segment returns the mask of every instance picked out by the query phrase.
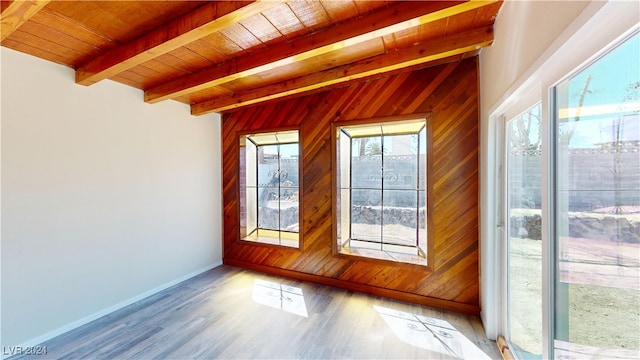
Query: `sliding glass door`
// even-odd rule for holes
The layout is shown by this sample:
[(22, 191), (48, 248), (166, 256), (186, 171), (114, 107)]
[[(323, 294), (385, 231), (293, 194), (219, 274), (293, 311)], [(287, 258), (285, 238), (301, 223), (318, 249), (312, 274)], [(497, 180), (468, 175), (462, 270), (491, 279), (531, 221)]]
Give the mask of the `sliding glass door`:
[(555, 209), (553, 244), (555, 248), (555, 328), (554, 353), (556, 358), (640, 358), (640, 36), (637, 32), (600, 58), (555, 86), (552, 95), (555, 154), (553, 201)]
[(541, 107), (539, 103), (506, 123), (506, 225), (505, 247), (507, 254), (507, 299), (509, 339), (511, 348), (521, 359), (542, 358), (542, 250), (541, 175), (542, 165), (541, 146), (542, 142), (541, 125)]
[[(564, 78), (547, 79), (549, 85), (541, 87), (541, 102), (516, 115), (504, 119), (502, 155), (503, 172), (501, 222), (504, 226), (502, 253), (504, 263), (503, 300), (506, 304), (502, 323), (509, 350), (517, 359), (640, 359), (640, 29), (636, 29), (597, 58)], [(533, 103), (536, 97), (518, 99), (523, 103)]]

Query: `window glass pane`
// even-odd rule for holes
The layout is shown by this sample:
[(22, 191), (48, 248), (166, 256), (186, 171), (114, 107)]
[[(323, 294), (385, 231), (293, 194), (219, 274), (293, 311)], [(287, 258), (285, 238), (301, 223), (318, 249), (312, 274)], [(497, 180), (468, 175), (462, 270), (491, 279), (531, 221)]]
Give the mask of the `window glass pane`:
[(249, 138), (252, 142), (258, 145), (276, 144), (277, 143), (277, 139), (275, 134), (271, 133), (269, 134), (263, 134), (251, 135)]
[(289, 143), (298, 143), (298, 131), (288, 131), (272, 133), (259, 134), (249, 135), (248, 139), (254, 143), (259, 146), (265, 145), (269, 145)]
[(291, 144), (295, 143), (296, 148), (297, 147), (298, 139), (298, 131), (290, 131), (286, 132), (280, 132), (276, 133), (276, 134), (277, 139), (280, 144), (292, 143)]
[(390, 188), (397, 189), (410, 189), (414, 190), (417, 188), (418, 164), (418, 157), (417, 153), (418, 149), (418, 134), (410, 135), (397, 135), (384, 137), (383, 187), (386, 189)]
[(383, 226), (383, 242), (392, 244), (410, 246), (416, 247), (417, 243), (417, 223), (418, 219), (417, 208), (417, 192), (414, 190), (383, 190), (383, 196), (384, 206), (382, 222)]
[[(279, 230), (279, 184), (282, 176), (287, 178), (287, 174), (281, 174), (279, 167), (278, 152), (278, 145), (264, 145), (258, 147), (258, 162), (257, 173), (259, 186), (258, 191), (259, 198), (258, 205), (258, 227), (264, 229), (275, 230)], [(265, 135), (260, 137), (267, 137)]]
[(350, 188), (351, 164), (351, 139), (344, 131), (338, 130), (337, 151), (338, 156), (336, 173), (338, 190), (337, 207), (336, 211), (337, 221), (337, 235), (338, 249), (344, 246), (348, 246), (348, 242), (350, 238), (351, 193)]
[(424, 119), (415, 119), (417, 120), (412, 120), (396, 122), (391, 122), (377, 123), (362, 125), (346, 126), (342, 128), (344, 132), (348, 134), (350, 137), (355, 138), (366, 136), (371, 136), (407, 134), (418, 133), (425, 125)]
[(417, 138), (418, 142), (417, 149), (418, 147), (418, 187), (423, 190), (426, 189), (426, 168), (427, 170), (426, 163), (426, 148), (427, 144), (426, 137), (426, 127), (423, 127), (419, 133)]
[(337, 216), (338, 222), (337, 227), (338, 237), (337, 241), (339, 246), (344, 246), (348, 245), (348, 241), (350, 237), (350, 217), (351, 213), (350, 209), (351, 203), (351, 199), (350, 195), (351, 191), (348, 189), (340, 189), (338, 192), (338, 203)]
[(337, 179), (337, 184), (338, 188), (345, 189), (351, 186), (350, 182), (351, 172), (351, 139), (346, 133), (342, 131), (338, 131), (337, 152), (338, 156), (336, 173)]
[(541, 174), (542, 166), (541, 143), (541, 105), (537, 104), (519, 116), (507, 122), (506, 130), (507, 162), (507, 224), (508, 278), (508, 315), (510, 348), (521, 358), (542, 358), (542, 290), (541, 189), (542, 183)]
[(298, 162), (299, 154), (299, 146), (296, 142), (295, 144), (283, 144), (279, 146), (280, 192), (279, 191), (280, 213), (280, 222), (279, 229), (283, 231), (298, 231), (299, 207), (299, 187), (299, 179), (298, 172), (299, 166)]
[(382, 226), (381, 211), (382, 195), (380, 190), (354, 190), (352, 192), (351, 223), (351, 238), (353, 239), (374, 241), (379, 243), (381, 240), (381, 224)]
[(427, 242), (427, 227), (426, 200), (426, 191), (420, 190), (422, 191), (418, 191), (418, 234), (419, 232), (418, 243), (419, 247), (423, 252), (426, 256)]
[(241, 169), (244, 169), (246, 186), (253, 187), (257, 186), (257, 168), (256, 164), (257, 158), (257, 149), (254, 143), (250, 141), (245, 142), (246, 145), (244, 149), (246, 149), (243, 153), (244, 157), (243, 157), (241, 165)]
[(279, 145), (280, 166), (282, 170), (288, 174), (286, 178), (280, 179), (283, 181), (291, 181), (297, 185), (298, 183), (298, 168), (299, 146), (296, 142), (292, 144), (283, 144)]
[(282, 186), (280, 189), (280, 197), (279, 230), (288, 231), (298, 231), (298, 218), (299, 220), (298, 211), (298, 192), (296, 187)]
[(640, 358), (640, 230), (640, 65), (640, 36), (637, 34), (580, 72), (575, 74), (555, 88), (556, 173), (555, 196), (557, 212), (555, 219), (557, 264), (556, 284), (555, 351), (556, 357), (571, 358), (595, 357), (600, 358)]
[(247, 234), (247, 204), (246, 169), (246, 148), (244, 145), (244, 137), (241, 137), (240, 145), (239, 158), (239, 175), (240, 189), (239, 193), (240, 197), (239, 201), (240, 207), (240, 235), (243, 239)]
[[(245, 141), (245, 151), (242, 152), (241, 163), (241, 174), (244, 174), (245, 189), (243, 202), (244, 204), (244, 211), (241, 215), (241, 223), (244, 219), (245, 225), (241, 224), (241, 228), (246, 228), (246, 234), (241, 234), (243, 237), (248, 235), (255, 231), (257, 227), (257, 182), (257, 149), (254, 143), (250, 141)], [(243, 180), (241, 175), (240, 181)]]
[[(258, 165), (257, 169), (258, 175), (258, 184), (262, 187), (271, 187), (276, 186), (280, 182), (281, 176), (279, 169), (279, 158), (278, 160), (279, 153), (277, 145), (258, 146)], [(282, 174), (286, 178), (289, 174)]]
[[(382, 182), (382, 138), (377, 136), (375, 137), (367, 137), (352, 139), (351, 156), (351, 188), (370, 188), (380, 189)], [(370, 204), (377, 205), (379, 204)]]
[(355, 138), (378, 135), (377, 136), (382, 135), (382, 126), (379, 124), (373, 124), (369, 125), (361, 125), (350, 127), (344, 127), (343, 130), (350, 138)]
[(258, 208), (257, 203), (257, 187), (247, 187), (245, 200), (246, 208), (245, 218), (246, 224), (246, 233), (249, 234), (254, 231), (258, 227), (257, 220), (257, 212)]
[(280, 216), (280, 209), (278, 195), (279, 190), (278, 187), (258, 187), (259, 200), (258, 217), (258, 227), (264, 229), (279, 230)]

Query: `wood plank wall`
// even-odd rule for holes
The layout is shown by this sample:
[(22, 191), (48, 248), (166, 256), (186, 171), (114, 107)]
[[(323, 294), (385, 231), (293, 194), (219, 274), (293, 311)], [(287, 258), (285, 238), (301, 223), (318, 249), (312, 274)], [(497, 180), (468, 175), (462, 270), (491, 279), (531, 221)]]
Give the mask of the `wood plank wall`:
[[(224, 263), (364, 292), (471, 314), (479, 314), (478, 223), (478, 140), (479, 136), (478, 59), (473, 57), (464, 60), (368, 81), (297, 98), (244, 109), (223, 115), (223, 147)], [(356, 257), (334, 254), (332, 248), (332, 191), (331, 122), (337, 121), (419, 113), (431, 112), (432, 130), (432, 238), (431, 249), (434, 262), (428, 267), (410, 266), (388, 262), (362, 260)], [(238, 132), (299, 127), (302, 153), (301, 196), (301, 230), (302, 246), (300, 250), (249, 243), (239, 241), (238, 163), (239, 159)]]

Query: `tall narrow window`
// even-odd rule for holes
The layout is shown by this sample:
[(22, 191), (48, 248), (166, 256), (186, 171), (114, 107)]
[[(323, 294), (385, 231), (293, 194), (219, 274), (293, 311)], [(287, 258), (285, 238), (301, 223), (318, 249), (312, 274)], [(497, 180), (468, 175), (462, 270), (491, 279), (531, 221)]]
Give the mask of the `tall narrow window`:
[(336, 128), (337, 164), (337, 246), (340, 253), (371, 257), (381, 259), (419, 264), (426, 264), (427, 238), (427, 169), (427, 137), (426, 120), (419, 120), (387, 122), (371, 124), (340, 126)]
[(297, 131), (277, 132), (246, 135), (240, 137), (240, 205), (241, 219), (240, 234), (242, 240), (293, 247), (299, 247), (299, 148)]
[(507, 267), (508, 287), (508, 338), (511, 348), (519, 358), (527, 359), (542, 358), (542, 209), (541, 205), (542, 161), (541, 104), (539, 103), (506, 123), (506, 133), (507, 225), (506, 247), (508, 255)]
[(573, 74), (554, 88), (555, 174), (554, 196), (556, 212), (554, 220), (556, 253), (555, 302), (555, 356), (559, 358), (639, 358), (640, 352), (640, 222), (640, 35), (636, 32), (633, 36), (582, 70)]

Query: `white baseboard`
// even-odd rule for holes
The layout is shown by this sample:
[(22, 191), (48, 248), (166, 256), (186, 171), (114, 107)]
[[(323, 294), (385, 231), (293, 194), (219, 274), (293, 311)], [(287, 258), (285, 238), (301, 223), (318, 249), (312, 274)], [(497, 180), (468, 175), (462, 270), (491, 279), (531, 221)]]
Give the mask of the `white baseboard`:
[[(114, 305), (94, 313), (35, 338), (28, 340), (17, 347), (23, 348), (32, 347), (43, 343), (55, 337), (65, 333), (88, 323), (125, 307), (145, 298), (155, 294), (179, 283), (189, 279), (223, 264), (219, 261), (168, 282), (150, 290), (120, 302)], [(2, 360), (11, 356), (2, 351)]]

